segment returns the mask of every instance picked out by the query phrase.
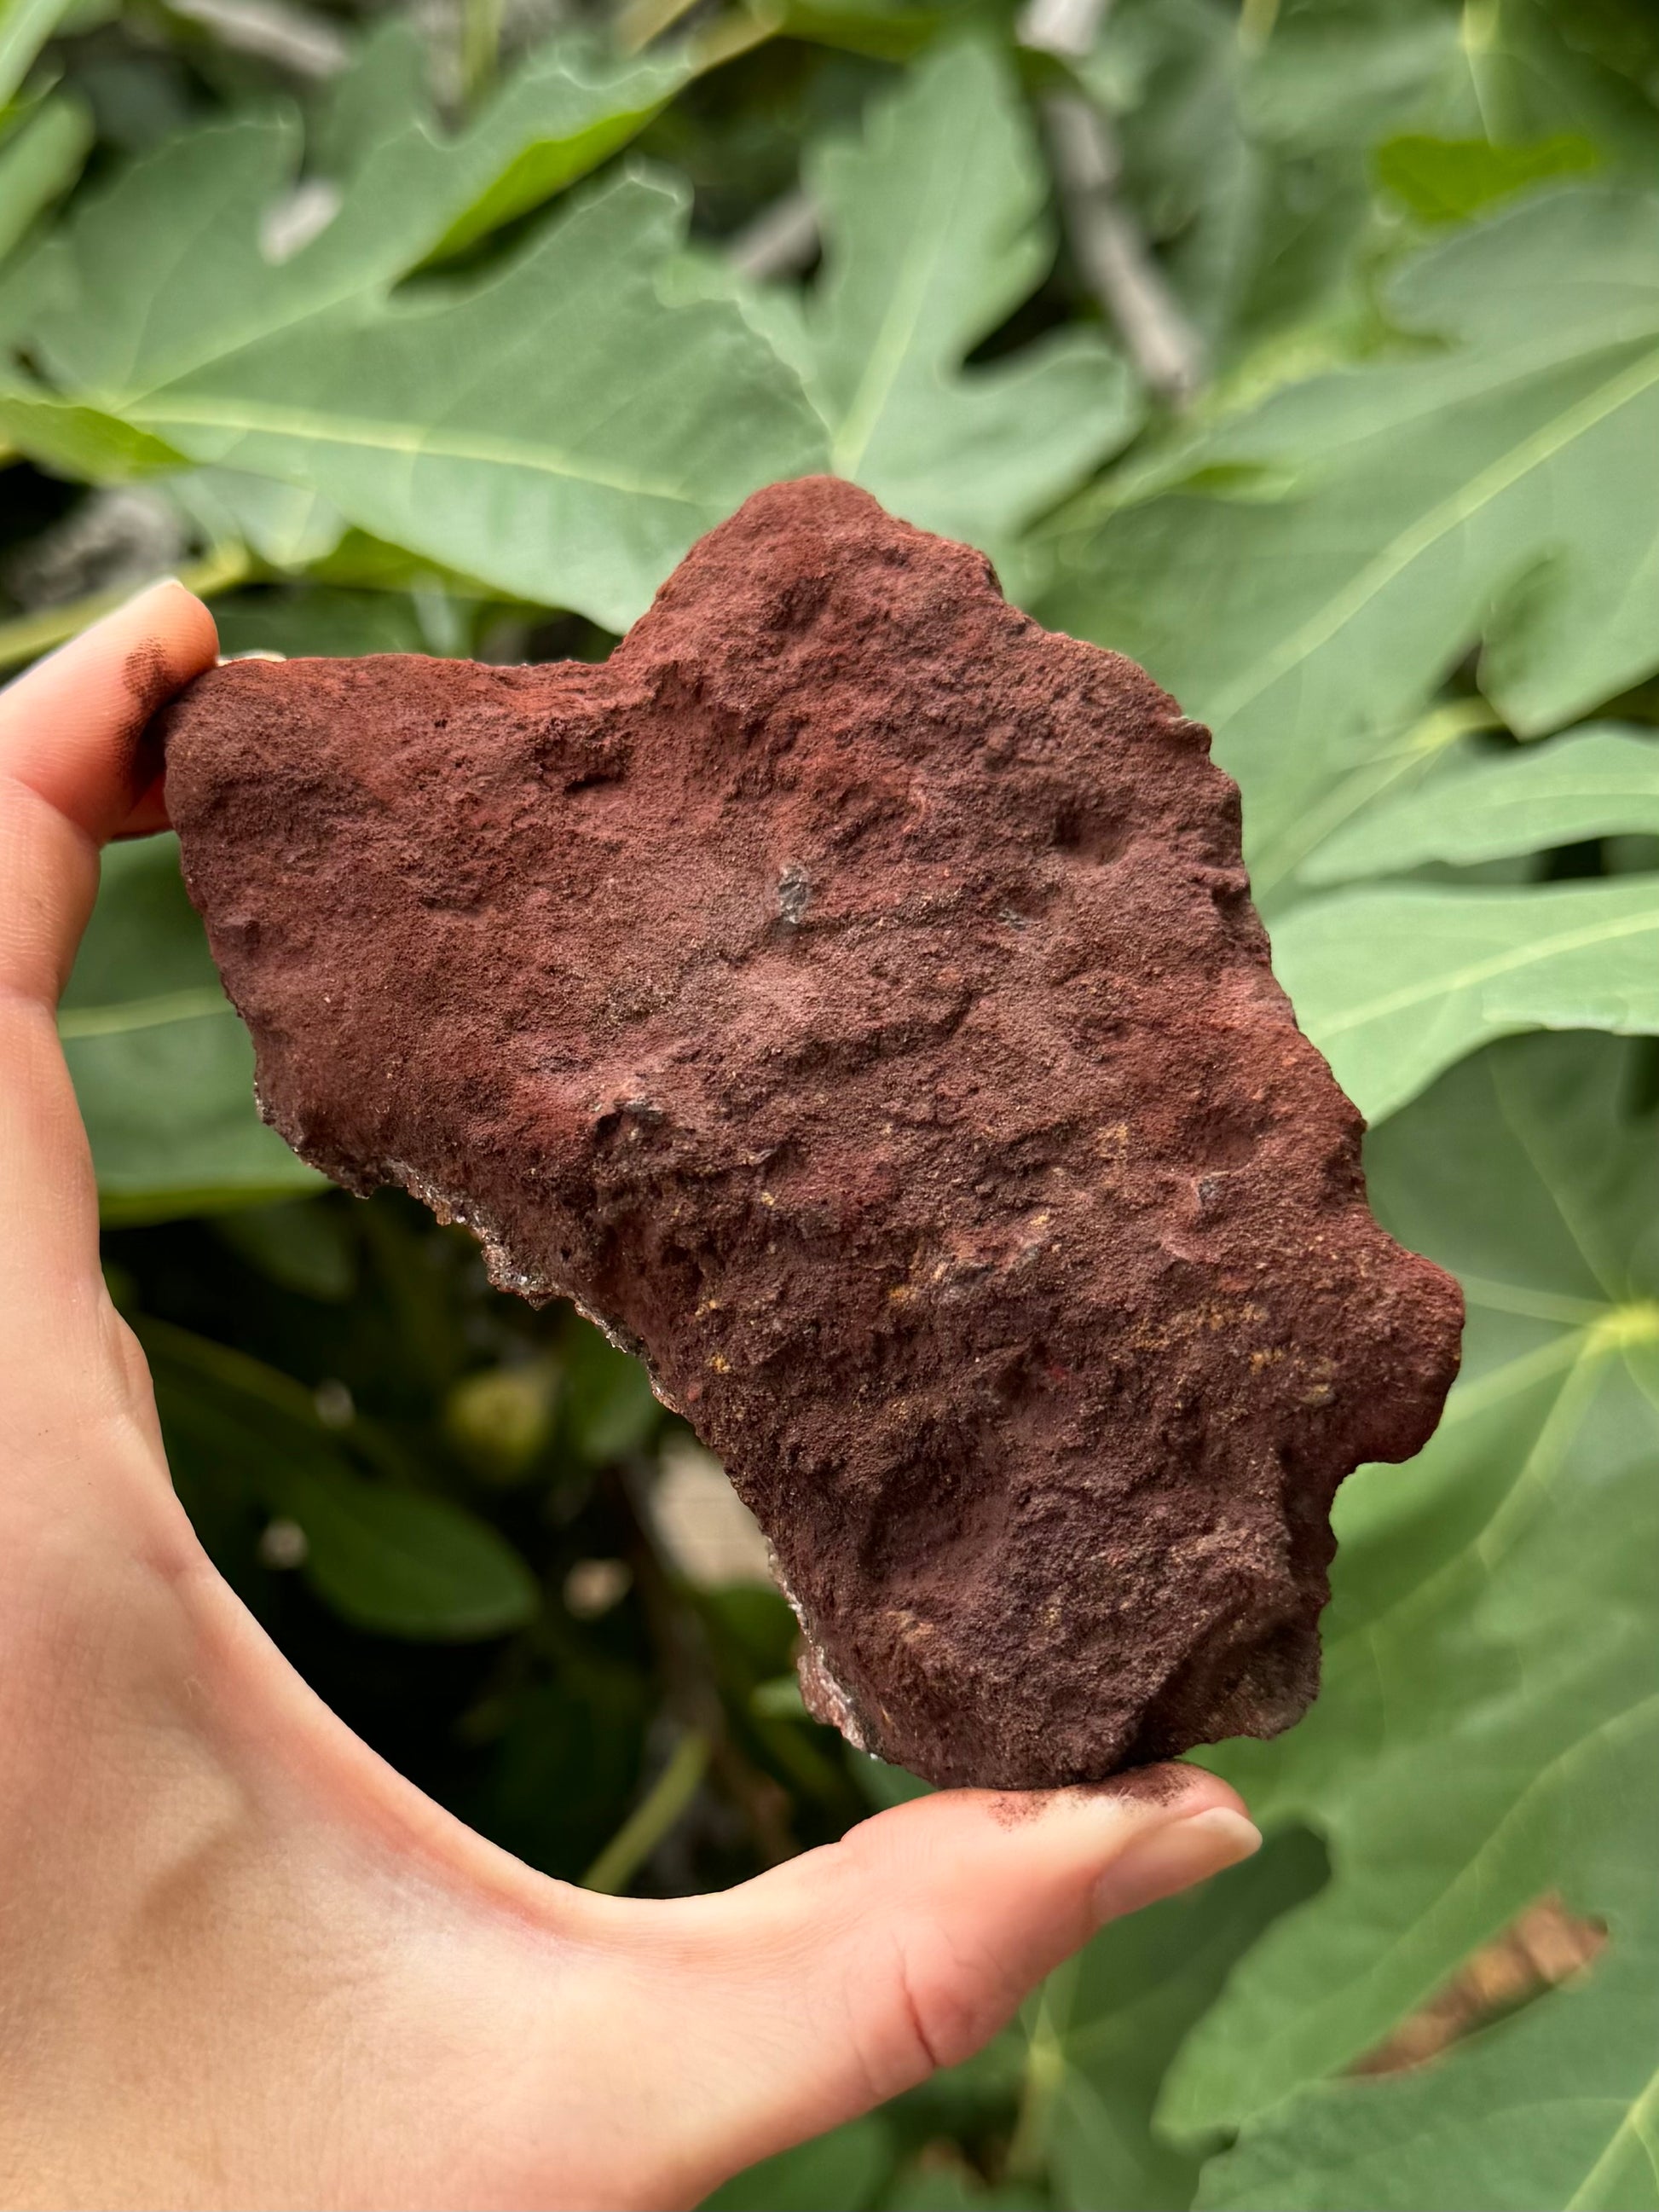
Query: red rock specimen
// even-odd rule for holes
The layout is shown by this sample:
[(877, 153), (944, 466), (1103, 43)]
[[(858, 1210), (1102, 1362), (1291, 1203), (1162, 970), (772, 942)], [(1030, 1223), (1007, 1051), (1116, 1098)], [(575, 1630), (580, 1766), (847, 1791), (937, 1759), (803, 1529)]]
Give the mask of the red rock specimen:
[(257, 1043), (263, 1110), (299, 1152), (356, 1191), (397, 1182), (478, 1233), (495, 1282), (537, 1299), (565, 1293), (647, 1359), (664, 1402), (685, 1413), (766, 1528), (805, 1632), (807, 1703), (865, 1746), (938, 1782), (1025, 1787), (1085, 1780), (1232, 1734), (1282, 1730), (1315, 1694), (1334, 1488), (1359, 1460), (1407, 1456), (1429, 1436), (1455, 1365), (1461, 1304), (1455, 1284), (1382, 1234), (1364, 1204), (1358, 1122), (1274, 983), (1240, 862), (1238, 799), (1196, 726), (1131, 662), (1043, 630), (1005, 604), (981, 556), (889, 520), (863, 492), (819, 478), (763, 491), (694, 550), (607, 664), (501, 668), (411, 657), (234, 664), (203, 677), (166, 716), (169, 801), (217, 959)]

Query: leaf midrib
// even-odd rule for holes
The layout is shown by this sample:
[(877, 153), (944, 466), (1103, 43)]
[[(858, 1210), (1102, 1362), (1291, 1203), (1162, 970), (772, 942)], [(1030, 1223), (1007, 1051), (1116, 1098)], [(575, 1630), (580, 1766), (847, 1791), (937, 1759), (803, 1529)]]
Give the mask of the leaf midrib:
[(65, 1042), (131, 1032), (184, 1021), (231, 1014), (234, 1010), (217, 986), (203, 986), (100, 1006), (62, 1009), (57, 1020), (60, 1036)]
[(1659, 2181), (1659, 2162), (1644, 2130), (1644, 2120), (1659, 2115), (1659, 2067), (1651, 2073), (1642, 2092), (1630, 2101), (1607, 2145), (1565, 2206), (1564, 2212), (1591, 2212), (1595, 2201), (1590, 2192), (1619, 2155), (1627, 2138), (1633, 2134), (1641, 2143)]
[[(1510, 1802), (1476, 1848), (1459, 1866), (1455, 1875), (1370, 1962), (1361, 1981), (1374, 1981), (1412, 1940), (1418, 1931), (1472, 1881), (1479, 1882), (1493, 1854), (1547, 1785), (1554, 1785), (1579, 1761), (1625, 1734), (1638, 1734), (1651, 1720), (1659, 1720), (1659, 1692), (1654, 1692), (1597, 1722), (1594, 1727), (1576, 1736), (1529, 1778), (1525, 1786)], [(1431, 1973), (1425, 1975), (1398, 2009), (1401, 2013), (1431, 1993), (1437, 1978)], [(1337, 2002), (1347, 1997), (1358, 1984), (1352, 1978), (1333, 1994)], [(1294, 2025), (1298, 2034), (1306, 2028), (1310, 2015), (1305, 2006), (1298, 2013)], [(1598, 2172), (1613, 2148), (1611, 2143), (1591, 2172)]]
[(1561, 954), (1659, 930), (1659, 908), (1530, 940), (1522, 946), (1398, 988), (1371, 1000), (1362, 1000), (1340, 1015), (1316, 1021), (1320, 1042), (1350, 1031)]
[(141, 422), (283, 437), (319, 445), (405, 453), (412, 457), (520, 469), (635, 497), (657, 500), (695, 509), (698, 501), (680, 486), (617, 466), (585, 461), (554, 448), (537, 447), (523, 440), (479, 433), (470, 434), (362, 417), (335, 416), (311, 410), (252, 402), (163, 400), (146, 403), (135, 411)]
[[(937, 199), (948, 172), (936, 159), (927, 178), (921, 216), (917, 220), (874, 342), (849, 404), (831, 436), (835, 472), (850, 477), (855, 476), (910, 351), (927, 297), (939, 232), (948, 228), (948, 210), (944, 222), (937, 222)], [(952, 135), (948, 152), (970, 154), (975, 134), (963, 131)], [(958, 161), (948, 173), (960, 177), (966, 164)]]
[(1546, 422), (1402, 532), (1266, 657), (1257, 670), (1207, 702), (1208, 719), (1218, 724), (1252, 704), (1279, 679), (1327, 644), (1416, 561), (1534, 470), (1552, 462), (1571, 442), (1659, 383), (1659, 347), (1655, 347)]

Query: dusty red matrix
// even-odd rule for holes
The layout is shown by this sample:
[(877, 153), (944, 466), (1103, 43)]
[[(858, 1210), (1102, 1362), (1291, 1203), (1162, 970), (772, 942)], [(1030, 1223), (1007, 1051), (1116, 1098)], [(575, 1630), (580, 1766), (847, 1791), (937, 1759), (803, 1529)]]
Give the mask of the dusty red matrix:
[(1240, 860), (1238, 799), (1197, 726), (1132, 662), (1044, 630), (1006, 604), (982, 556), (892, 520), (862, 491), (822, 477), (766, 489), (693, 550), (609, 662), (506, 668), (411, 657), (234, 664), (204, 676), (165, 716), (170, 805), (216, 957), (257, 1044), (263, 1110), (297, 1152), (354, 1190), (396, 1182), (479, 1234), (495, 1281), (535, 1299), (567, 1294), (647, 1360), (659, 1392), (720, 1455), (767, 1531), (805, 1631), (807, 1702), (862, 1745), (939, 1783), (1029, 1787), (1086, 1780), (1227, 1735), (1282, 1730), (1315, 1695), (1334, 1487), (1359, 1461), (1407, 1457), (1430, 1435), (1456, 1364), (1462, 1303), (1452, 1280), (1386, 1237), (1365, 1205), (1358, 1119), (1275, 984)]

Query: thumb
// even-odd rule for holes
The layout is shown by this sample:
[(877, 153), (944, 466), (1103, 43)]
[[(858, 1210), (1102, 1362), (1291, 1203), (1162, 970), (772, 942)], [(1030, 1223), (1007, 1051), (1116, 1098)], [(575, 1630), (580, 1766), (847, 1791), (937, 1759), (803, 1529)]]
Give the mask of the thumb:
[(643, 1948), (655, 1954), (653, 2013), (673, 2041), (677, 2114), (692, 2130), (684, 2177), (691, 2202), (733, 2171), (854, 2117), (973, 2053), (1008, 2021), (1029, 1990), (1105, 1922), (1186, 1887), (1250, 1855), (1261, 1841), (1236, 1795), (1218, 1778), (1194, 1767), (1167, 1765), (1133, 1772), (1105, 1787), (1028, 1796), (953, 1790), (908, 1802), (725, 1895), (677, 1904)]

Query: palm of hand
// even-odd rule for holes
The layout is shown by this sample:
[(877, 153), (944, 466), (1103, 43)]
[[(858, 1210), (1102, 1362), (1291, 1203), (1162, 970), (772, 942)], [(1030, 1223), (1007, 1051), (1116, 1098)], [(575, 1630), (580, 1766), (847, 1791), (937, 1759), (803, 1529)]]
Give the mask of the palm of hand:
[(1255, 1839), (1226, 1787), (1194, 1769), (1165, 1769), (1137, 1789), (1012, 1801), (975, 1791), (917, 1801), (722, 1897), (646, 1903), (606, 1899), (543, 1879), (469, 1832), (387, 1769), (314, 1698), (216, 1575), (172, 1493), (143, 1356), (103, 1291), (91, 1169), (52, 1012), (95, 889), (99, 843), (164, 820), (158, 786), (140, 789), (136, 738), (154, 704), (213, 658), (211, 619), (178, 586), (158, 586), (0, 696), (0, 1358), (6, 1410), (0, 1511), (0, 2201), (15, 2205), (661, 2206), (693, 2202), (729, 2172), (863, 2110), (975, 2049), (1093, 1925), (1241, 1857)]

